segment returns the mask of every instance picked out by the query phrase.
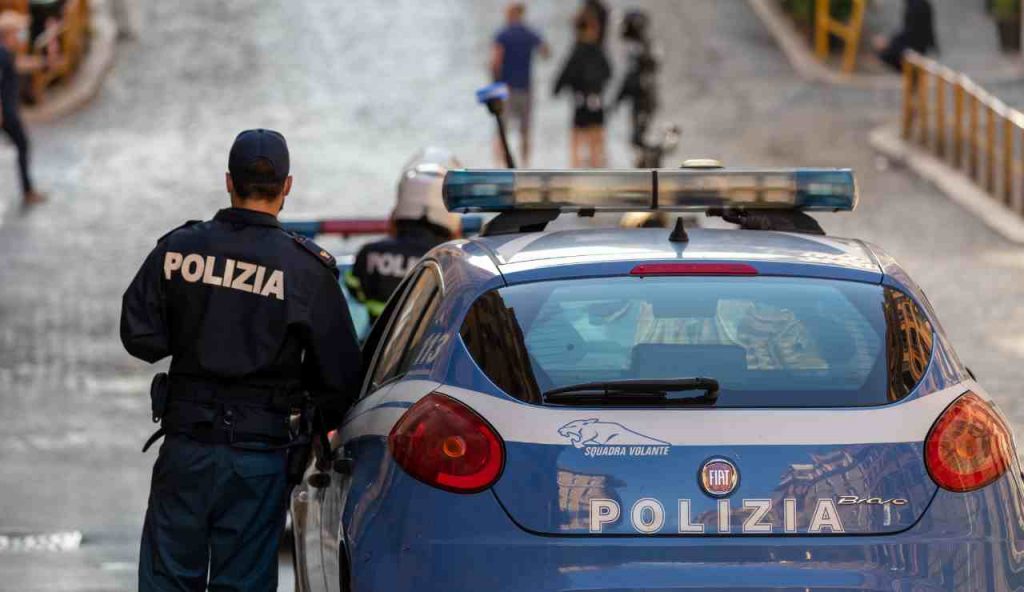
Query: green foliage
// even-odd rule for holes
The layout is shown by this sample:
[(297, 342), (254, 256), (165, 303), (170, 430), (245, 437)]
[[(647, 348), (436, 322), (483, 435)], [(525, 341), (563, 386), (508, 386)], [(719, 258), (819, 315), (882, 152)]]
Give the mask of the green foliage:
[(810, 23), (812, 19), (814, 7), (814, 0), (782, 0), (782, 8), (796, 20), (803, 22)]
[(1021, 11), (1021, 0), (993, 0), (992, 7), (992, 15), (998, 20), (1014, 20), (1020, 17)]

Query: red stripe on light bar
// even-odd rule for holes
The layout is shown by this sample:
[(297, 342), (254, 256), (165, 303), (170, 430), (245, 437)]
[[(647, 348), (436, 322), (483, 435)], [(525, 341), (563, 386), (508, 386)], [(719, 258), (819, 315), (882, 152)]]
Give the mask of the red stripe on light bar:
[(388, 219), (337, 219), (335, 220), (324, 220), (319, 231), (324, 234), (338, 234), (346, 236), (355, 235), (370, 235), (387, 234), (390, 228)]
[(665, 276), (688, 275), (725, 276), (745, 276), (758, 275), (757, 269), (750, 265), (735, 263), (661, 263), (657, 264), (644, 264), (638, 265), (631, 270), (630, 274), (638, 276)]

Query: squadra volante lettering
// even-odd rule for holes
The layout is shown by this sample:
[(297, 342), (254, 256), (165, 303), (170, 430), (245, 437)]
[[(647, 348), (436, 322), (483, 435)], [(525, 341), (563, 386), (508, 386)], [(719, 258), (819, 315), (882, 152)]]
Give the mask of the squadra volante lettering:
[[(747, 499), (739, 500), (740, 507), (735, 510), (730, 500), (721, 498), (717, 503), (717, 533), (730, 533), (733, 528), (732, 517), (734, 510), (746, 513), (740, 529), (744, 533), (766, 533), (778, 532), (777, 527), (767, 519), (774, 502), (769, 499)], [(644, 498), (636, 501), (629, 510), (629, 520), (633, 529), (640, 534), (656, 534), (666, 527), (666, 509), (660, 501), (652, 498)], [(805, 532), (811, 534), (827, 532), (836, 533), (845, 532), (835, 501), (829, 498), (820, 498), (816, 503)], [(591, 533), (602, 533), (605, 526), (619, 521), (623, 516), (619, 502), (609, 499), (590, 499), (589, 529)], [(705, 532), (705, 523), (693, 522), (690, 499), (678, 499), (677, 503), (678, 513), (677, 534), (701, 534)], [(783, 521), (781, 533), (798, 533), (797, 516), (797, 499), (786, 497), (783, 501)]]
[(226, 258), (222, 261), (217, 257), (193, 253), (189, 254), (169, 251), (165, 255), (163, 267), (165, 279), (170, 280), (175, 273), (179, 273), (182, 279), (189, 283), (202, 283), (207, 285), (238, 290), (256, 295), (284, 300), (284, 272), (244, 261)]

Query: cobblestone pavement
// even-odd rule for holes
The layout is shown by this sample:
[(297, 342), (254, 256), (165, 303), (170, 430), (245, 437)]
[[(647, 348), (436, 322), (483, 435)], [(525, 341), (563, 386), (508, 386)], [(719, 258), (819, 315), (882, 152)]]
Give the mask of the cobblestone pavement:
[[(150, 430), (146, 389), (153, 369), (124, 355), (117, 340), (118, 297), (157, 236), (188, 218), (207, 217), (227, 200), (221, 188), (228, 145), (237, 130), (257, 125), (281, 129), (291, 141), (296, 186), (287, 211), (342, 215), (384, 215), (389, 207), (398, 165), (416, 148), (433, 141), (455, 149), (468, 165), (491, 165), (490, 123), (471, 93), (485, 78), (485, 58), (500, 1), (451, 1), (424, 9), (422, 3), (318, 0), (267, 2), (189, 0), (147, 3), (142, 41), (125, 47), (99, 100), (75, 117), (34, 131), (39, 182), (53, 195), (49, 203), (24, 215), (10, 210), (0, 232), (0, 466), (0, 532), (81, 529), (85, 537), (81, 551), (61, 554), (0, 555), (0, 588), (24, 590), (120, 590), (133, 588), (136, 547), (153, 458), (137, 451)], [(866, 145), (868, 129), (896, 115), (897, 92), (838, 89), (801, 83), (743, 0), (646, 0), (627, 4), (649, 7), (664, 51), (664, 120), (685, 127), (680, 157), (717, 157), (729, 164), (851, 166), (859, 169), (864, 198), (857, 213), (823, 218), (823, 225), (834, 234), (860, 236), (887, 247), (924, 286), (961, 354), (1021, 428), (1024, 424), (1024, 403), (1015, 397), (1024, 381), (1024, 249), (1011, 246), (908, 172), (882, 166)], [(550, 80), (569, 46), (570, 2), (531, 3), (529, 19), (545, 31), (557, 56), (537, 69), (536, 164), (567, 165), (569, 107), (566, 99), (549, 100)], [(625, 113), (615, 113), (609, 131), (613, 165), (628, 166)], [(13, 163), (7, 151), (0, 153), (2, 200), (13, 203)], [(614, 51), (621, 75), (621, 47)]]

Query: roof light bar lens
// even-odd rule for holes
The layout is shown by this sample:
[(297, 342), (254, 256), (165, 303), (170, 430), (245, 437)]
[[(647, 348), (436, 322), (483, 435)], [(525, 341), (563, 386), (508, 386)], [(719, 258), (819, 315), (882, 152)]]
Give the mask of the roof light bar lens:
[(497, 212), (524, 209), (556, 209), (568, 211), (592, 208), (606, 210), (632, 211), (639, 209), (650, 209), (652, 198), (651, 175), (649, 171), (604, 171), (480, 170), (459, 170), (449, 172), (445, 179), (444, 189), (445, 203), (449, 210), (462, 212), (481, 211)]
[(857, 192), (853, 172), (846, 169), (728, 170), (661, 169), (657, 170), (584, 170), (562, 171), (532, 170), (456, 170), (448, 172), (444, 186), (445, 203), (449, 210), (459, 212), (496, 212), (530, 209), (555, 209), (563, 211), (593, 210), (615, 212), (648, 210), (681, 211), (702, 211), (712, 207), (730, 207), (752, 209), (797, 209), (807, 211), (851, 211), (857, 204)]
[(818, 211), (852, 210), (856, 202), (856, 189), (852, 171), (841, 170), (738, 171), (718, 170), (698, 171), (658, 171), (659, 209), (685, 208), (689, 206), (702, 208), (715, 207), (778, 208)]

